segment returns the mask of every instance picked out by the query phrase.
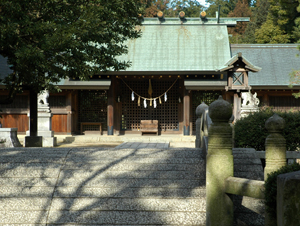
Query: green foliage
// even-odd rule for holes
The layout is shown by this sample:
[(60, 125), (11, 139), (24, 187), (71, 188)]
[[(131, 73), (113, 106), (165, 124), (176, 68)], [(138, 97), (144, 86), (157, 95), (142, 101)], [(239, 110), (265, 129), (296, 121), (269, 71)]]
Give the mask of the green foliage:
[(238, 0), (207, 0), (206, 2), (210, 4), (209, 8), (207, 10), (207, 15), (210, 17), (215, 17), (218, 10), (219, 5), (221, 6), (220, 11), (220, 16), (223, 17), (227, 17), (228, 13), (234, 10), (235, 7)]
[(140, 31), (135, 27), (141, 23), (138, 18), (139, 12), (139, 0), (112, 0), (108, 1), (104, 0), (65, 0), (61, 1), (53, 0), (0, 0), (0, 55), (7, 57), (8, 63), (13, 71), (4, 81), (7, 86), (12, 90), (16, 90), (26, 86), (38, 92), (46, 88), (50, 90), (54, 88), (54, 84), (67, 77), (77, 77), (83, 80), (87, 80), (90, 76), (98, 73), (102, 71), (117, 70), (122, 70), (129, 66), (131, 62), (121, 62), (117, 60), (117, 56), (127, 53), (127, 47), (123, 44), (127, 39), (139, 37)]
[(171, 1), (167, 0), (142, 0), (143, 5), (142, 5), (145, 17), (157, 17), (157, 13), (158, 11), (162, 11), (163, 12), (165, 17), (178, 17), (180, 11), (184, 11), (186, 17), (199, 17), (200, 13), (203, 9), (203, 6), (196, 0), (175, 0)]
[(245, 43), (256, 43), (255, 38), (255, 31), (261, 27), (262, 25), (267, 19), (268, 12), (269, 8), (269, 4), (268, 0), (261, 0), (257, 1), (256, 7), (252, 7), (252, 15), (244, 34), (243, 38), (240, 43), (242, 42)]
[[(265, 128), (265, 123), (268, 118), (272, 116), (275, 112), (270, 108), (262, 109), (258, 112), (251, 113), (248, 117), (243, 118), (237, 121), (234, 128), (235, 130), (235, 146), (238, 147), (249, 148), (253, 148), (258, 151), (265, 150), (265, 140), (269, 133)], [(285, 119), (286, 126), (285, 127), (282, 134), (286, 140), (287, 151), (297, 151), (300, 146), (300, 114), (299, 110), (294, 112), (276, 112), (279, 116)]]
[(274, 114), (271, 108), (264, 108), (266, 109), (262, 109), (258, 112), (250, 113), (249, 116), (242, 118), (236, 122), (234, 127), (235, 139), (235, 146), (238, 147), (249, 148), (253, 148), (256, 150), (264, 150), (264, 146), (265, 140), (268, 134), (267, 130), (265, 128), (265, 121)]
[(291, 0), (287, 1), (283, 0), (268, 0), (269, 4), (269, 9), (267, 19), (261, 27), (255, 31), (255, 38), (257, 43), (288, 43), (297, 41), (296, 36), (297, 29), (294, 29), (295, 23), (298, 19), (300, 15), (297, 11), (297, 7), (299, 4), (298, 0)]
[(277, 176), (281, 174), (298, 171), (300, 170), (300, 164), (296, 163), (282, 167), (278, 170), (269, 174), (267, 179), (265, 183), (265, 192), (264, 190), (265, 195), (265, 199), (266, 211), (269, 215), (271, 218), (276, 219), (277, 215), (276, 209), (277, 205)]
[(256, 42), (261, 44), (268, 43), (272, 44), (279, 43), (288, 43), (290, 38), (290, 35), (286, 34), (285, 31), (280, 29), (280, 26), (276, 25), (273, 24), (271, 20), (267, 20), (261, 27), (261, 28), (256, 30), (255, 33), (255, 38)]
[(200, 12), (203, 11), (203, 7), (198, 1), (194, 0), (177, 0), (171, 2), (171, 11), (170, 9), (167, 16), (174, 17), (178, 17), (178, 15), (180, 11), (184, 11), (186, 17), (198, 17), (200, 16)]

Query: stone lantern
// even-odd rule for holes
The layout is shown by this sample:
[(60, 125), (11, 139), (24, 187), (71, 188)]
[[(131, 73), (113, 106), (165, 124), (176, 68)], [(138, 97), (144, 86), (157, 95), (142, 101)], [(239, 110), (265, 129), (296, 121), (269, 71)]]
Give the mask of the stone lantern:
[(251, 63), (244, 57), (243, 57), (241, 52), (239, 52), (239, 53), (233, 56), (220, 70), (220, 72), (228, 72), (228, 77), (227, 86), (225, 86), (226, 91), (230, 91), (234, 92), (234, 112), (233, 112), (235, 119), (239, 119), (240, 118), (241, 106), (241, 92), (248, 92), (251, 90), (251, 86), (249, 85), (248, 72), (257, 72), (261, 70), (261, 68), (256, 66), (255, 66)]

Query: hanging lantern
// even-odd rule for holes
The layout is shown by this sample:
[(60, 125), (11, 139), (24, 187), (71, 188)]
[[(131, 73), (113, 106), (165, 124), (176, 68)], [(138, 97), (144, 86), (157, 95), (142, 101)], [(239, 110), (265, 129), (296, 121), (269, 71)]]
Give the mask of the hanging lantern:
[(131, 96), (132, 101), (134, 101), (135, 98), (133, 90)]
[(144, 101), (144, 108), (147, 108), (147, 103), (145, 98)]
[(156, 99), (154, 99), (154, 103), (153, 104), (155, 109), (157, 106)]
[(165, 91), (164, 98), (165, 103), (167, 100), (167, 95)]

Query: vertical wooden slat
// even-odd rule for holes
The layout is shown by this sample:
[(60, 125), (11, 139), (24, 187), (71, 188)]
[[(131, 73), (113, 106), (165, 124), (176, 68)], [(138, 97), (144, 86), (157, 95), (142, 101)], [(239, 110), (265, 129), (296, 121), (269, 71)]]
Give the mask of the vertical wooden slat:
[(1, 116), (3, 117), (1, 121), (4, 128), (18, 128), (18, 132), (25, 132), (29, 129), (28, 124), (29, 120), (27, 115), (25, 114), (13, 114), (9, 115), (5, 114)]
[(61, 132), (66, 133), (67, 131), (67, 115), (65, 114), (54, 114), (52, 118), (52, 130), (55, 132)]

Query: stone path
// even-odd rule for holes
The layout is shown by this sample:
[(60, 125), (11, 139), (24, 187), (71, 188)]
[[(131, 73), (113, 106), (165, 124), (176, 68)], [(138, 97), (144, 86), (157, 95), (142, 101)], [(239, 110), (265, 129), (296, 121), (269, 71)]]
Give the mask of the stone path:
[(116, 149), (126, 149), (131, 148), (140, 149), (144, 148), (151, 149), (149, 148), (158, 149), (168, 149), (170, 145), (169, 142), (124, 142), (116, 147)]
[(150, 148), (150, 144), (143, 148), (140, 144), (136, 144), (138, 148), (98, 148), (94, 147), (78, 148), (24, 148), (0, 149), (0, 225), (9, 225), (122, 225), (205, 225), (205, 163), (200, 149), (170, 149)]

